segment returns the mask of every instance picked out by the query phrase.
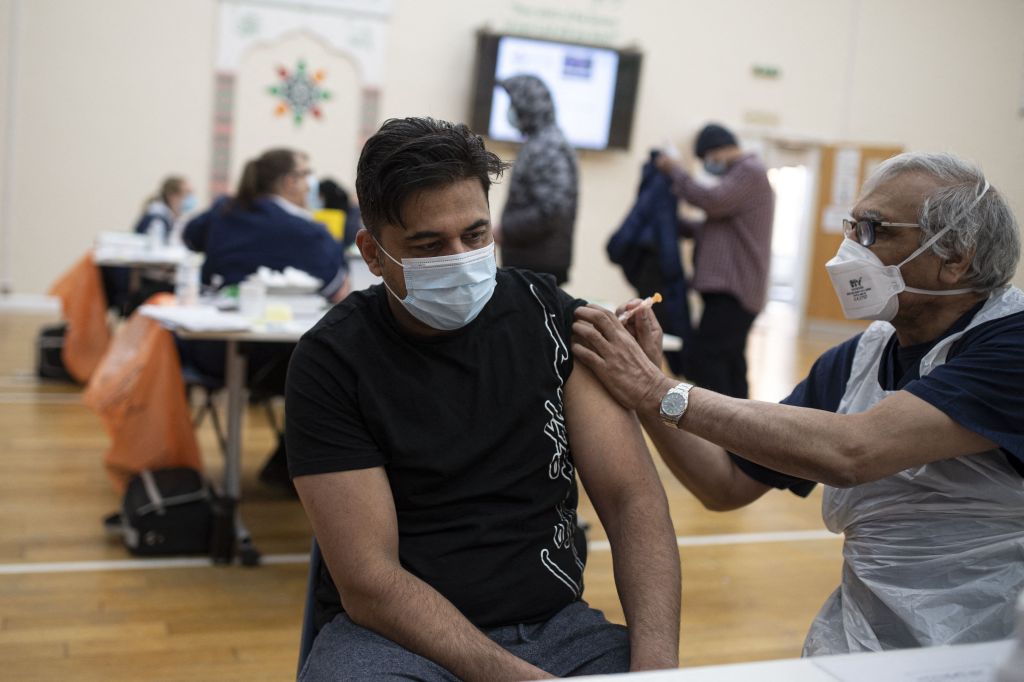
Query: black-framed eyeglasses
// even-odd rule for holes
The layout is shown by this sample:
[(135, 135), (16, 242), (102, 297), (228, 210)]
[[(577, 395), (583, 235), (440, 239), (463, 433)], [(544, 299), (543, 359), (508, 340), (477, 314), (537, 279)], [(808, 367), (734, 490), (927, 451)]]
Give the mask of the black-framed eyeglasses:
[(863, 246), (868, 247), (875, 243), (877, 230), (879, 227), (892, 228), (920, 228), (919, 224), (889, 222), (872, 219), (861, 219), (857, 220), (843, 219), (843, 229), (845, 237), (855, 240)]

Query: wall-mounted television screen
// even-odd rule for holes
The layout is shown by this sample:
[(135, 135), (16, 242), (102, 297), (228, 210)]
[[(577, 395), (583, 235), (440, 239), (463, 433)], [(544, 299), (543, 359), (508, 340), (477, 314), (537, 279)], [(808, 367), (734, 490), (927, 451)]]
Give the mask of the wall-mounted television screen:
[(575, 148), (596, 150), (629, 148), (642, 57), (639, 52), (511, 35), (480, 32), (477, 39), (476, 67), (471, 124), (474, 130), (498, 141), (521, 142), (524, 137), (508, 121), (509, 96), (496, 82), (515, 75), (528, 74), (536, 76), (546, 83), (553, 97), (558, 125)]

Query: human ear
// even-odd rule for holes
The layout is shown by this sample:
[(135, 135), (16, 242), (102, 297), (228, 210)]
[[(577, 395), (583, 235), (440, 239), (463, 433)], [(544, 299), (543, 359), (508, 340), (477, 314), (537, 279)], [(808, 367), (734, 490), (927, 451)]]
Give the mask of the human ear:
[(380, 260), (380, 253), (376, 242), (370, 233), (366, 228), (361, 228), (356, 235), (355, 242), (368, 268), (372, 274), (378, 277), (382, 277), (383, 269)]
[(954, 285), (962, 283), (973, 261), (974, 251), (972, 250), (965, 254), (955, 254), (945, 259), (940, 268), (939, 275), (940, 282), (944, 284)]

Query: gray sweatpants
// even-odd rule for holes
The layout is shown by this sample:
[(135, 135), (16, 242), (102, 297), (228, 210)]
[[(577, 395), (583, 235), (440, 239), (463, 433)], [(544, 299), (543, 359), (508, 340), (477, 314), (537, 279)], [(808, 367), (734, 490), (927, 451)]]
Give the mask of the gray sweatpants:
[[(628, 671), (630, 650), (626, 628), (607, 621), (601, 612), (590, 608), (585, 602), (579, 601), (566, 607), (544, 623), (504, 626), (483, 631), (489, 638), (513, 654), (558, 677), (624, 672)], [(320, 631), (299, 677), (301, 682), (315, 682), (359, 680), (416, 680), (426, 682), (457, 682), (458, 678), (437, 664), (405, 649), (385, 638), (352, 622), (345, 614), (341, 614)]]

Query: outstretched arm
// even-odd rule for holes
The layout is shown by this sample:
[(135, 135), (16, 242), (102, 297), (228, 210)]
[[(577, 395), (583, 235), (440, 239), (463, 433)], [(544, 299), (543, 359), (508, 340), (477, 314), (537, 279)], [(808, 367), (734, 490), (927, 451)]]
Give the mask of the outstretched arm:
[[(868, 410), (857, 414), (837, 414), (822, 410), (733, 398), (695, 387), (690, 394), (690, 406), (680, 422), (679, 428), (761, 465), (786, 474), (843, 488), (877, 480), (911, 467), (994, 448), (996, 443), (963, 427), (939, 409), (906, 391), (897, 391)], [(629, 333), (610, 312), (593, 306), (577, 309), (577, 321), (574, 325), (574, 353), (616, 391), (622, 402), (640, 412), (656, 416), (662, 396), (676, 383), (655, 368)], [(652, 315), (644, 309), (636, 315)]]
[(607, 533), (612, 550), (615, 581), (628, 626), (631, 649), (631, 670), (664, 669), (678, 667), (679, 621), (681, 582), (678, 549), (664, 491), (634, 416), (615, 402), (585, 365), (576, 364), (566, 386), (565, 413), (571, 448), (581, 479)]
[(742, 172), (732, 172), (723, 177), (717, 185), (708, 186), (698, 183), (681, 165), (661, 154), (658, 158), (658, 168), (671, 178), (673, 193), (681, 199), (703, 210), (711, 217), (726, 217), (735, 214), (743, 205), (749, 190), (749, 178)]
[(346, 612), (355, 623), (374, 631), (408, 649), (434, 661), (463, 680), (533, 680), (553, 677), (495, 644), (465, 618), (452, 604), (433, 588), (404, 569), (399, 562), (397, 521), (392, 494), (383, 467), (296, 477), (294, 481), (339, 592)]

